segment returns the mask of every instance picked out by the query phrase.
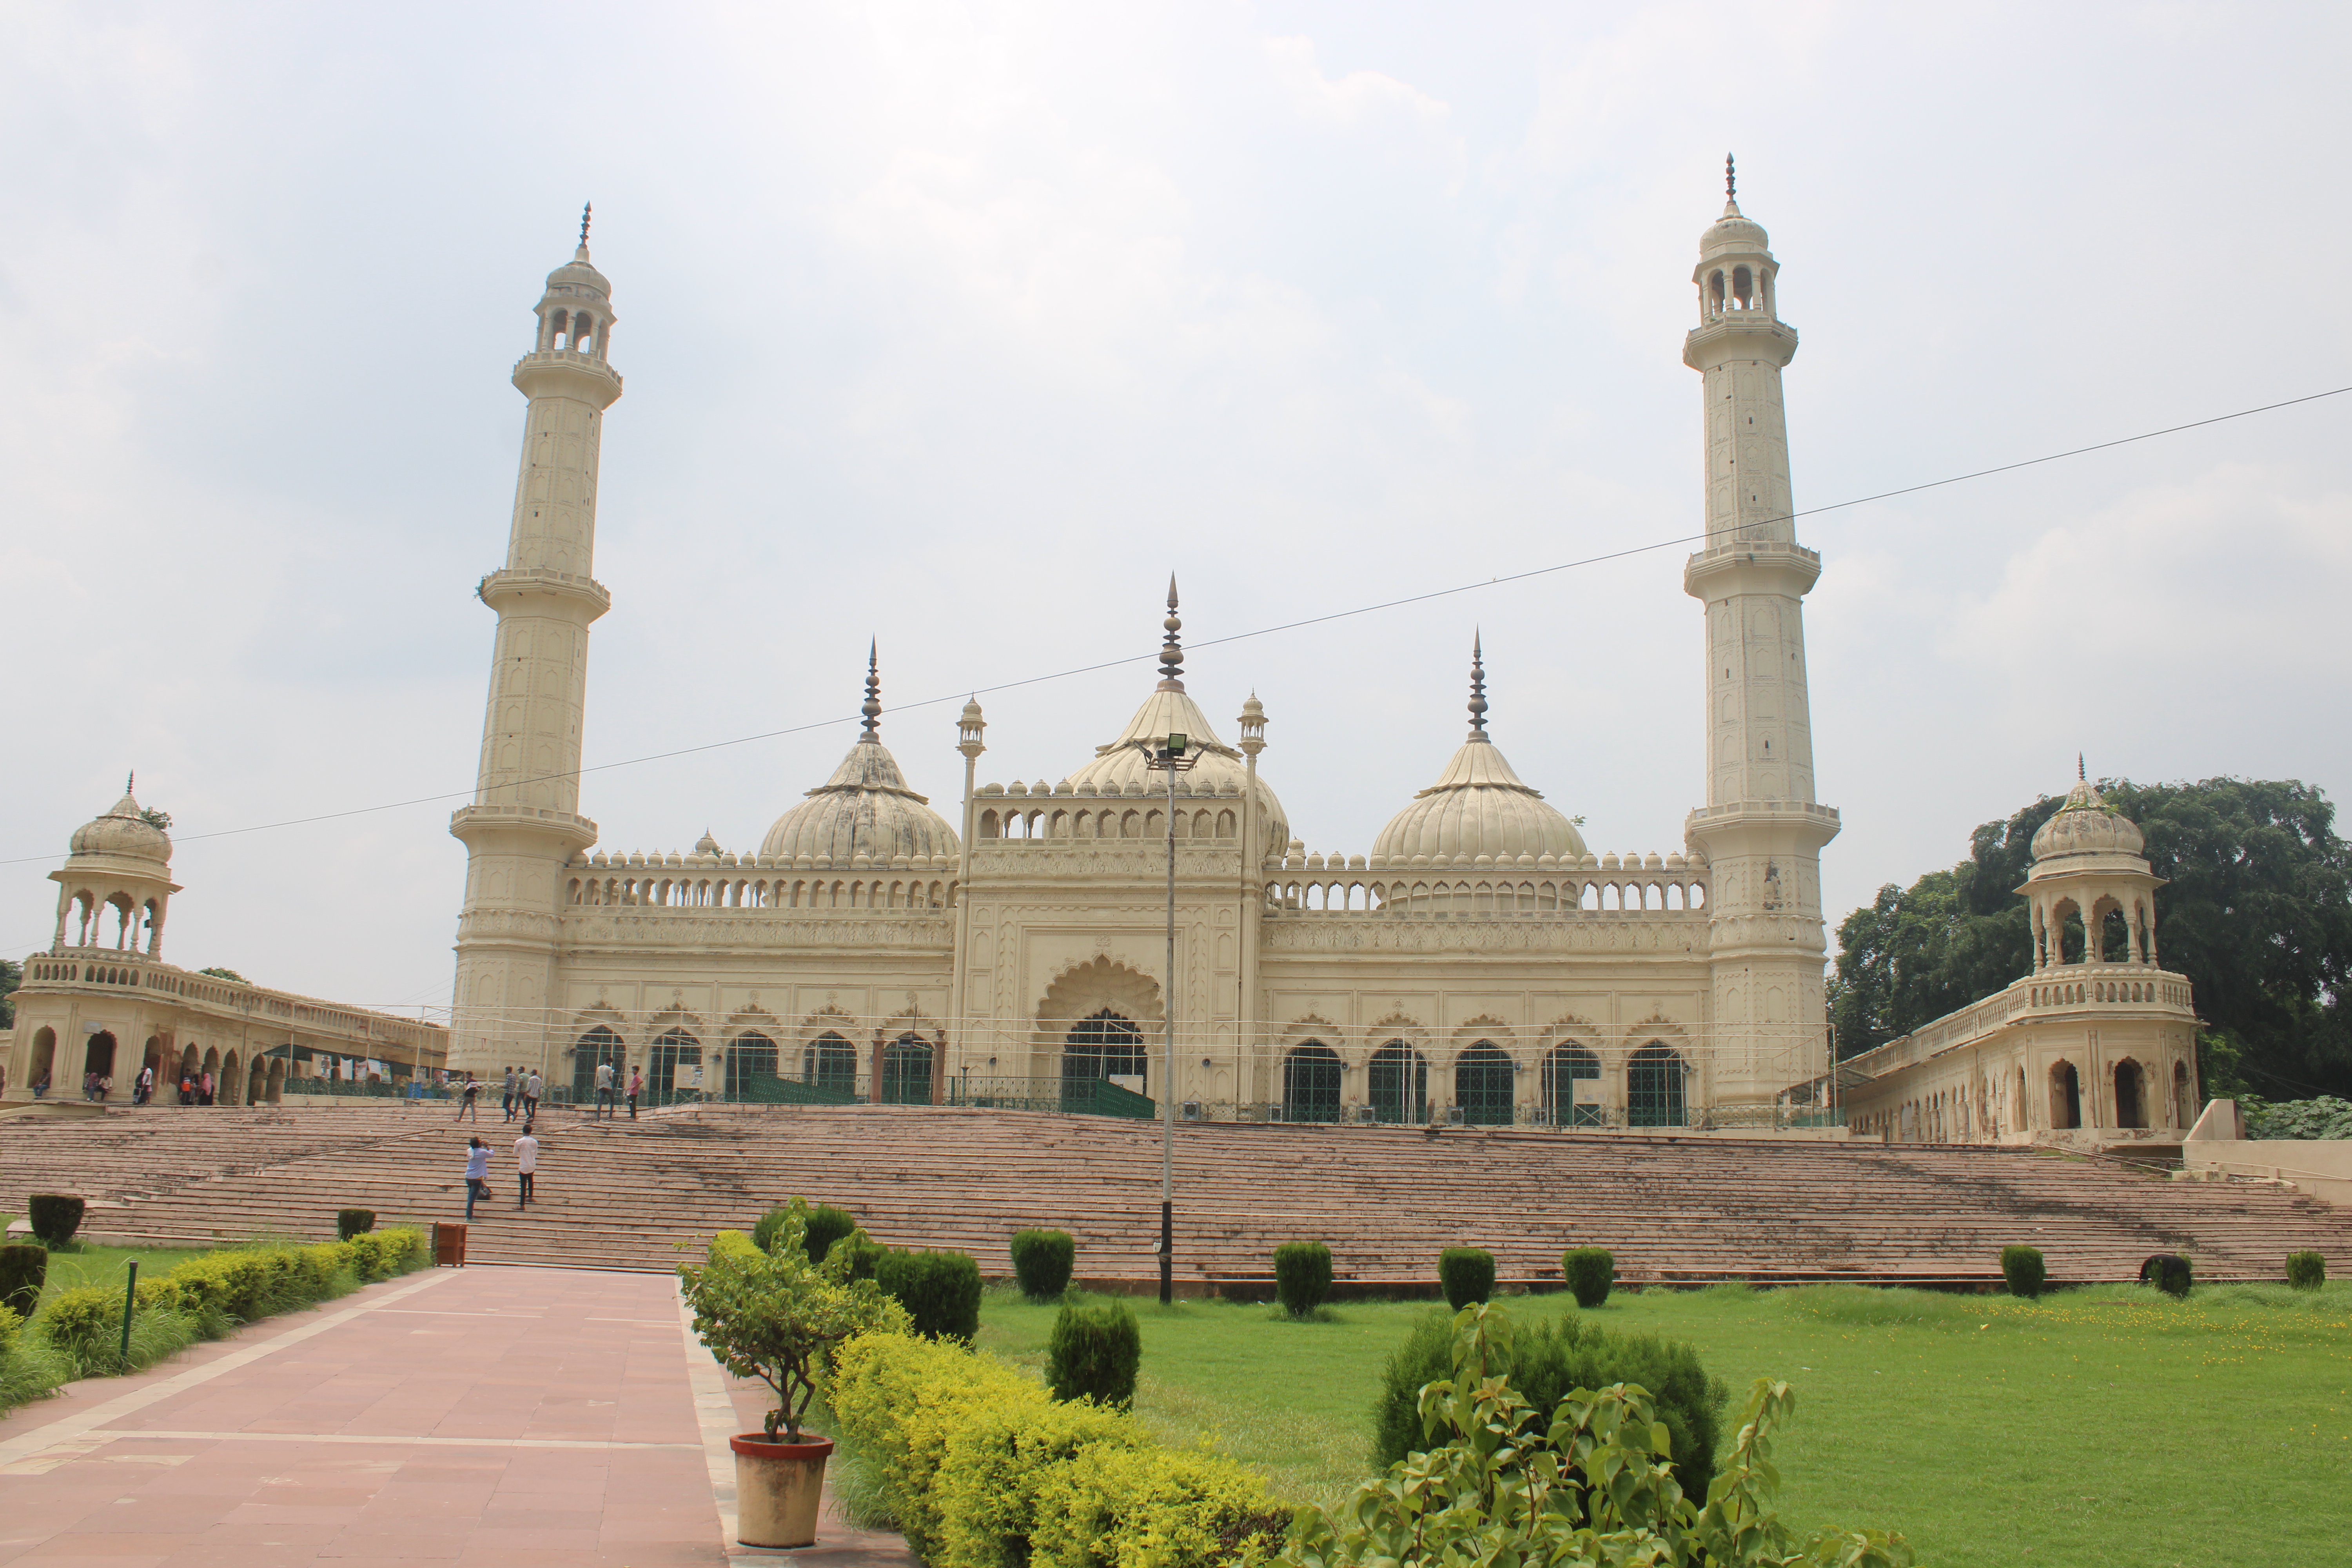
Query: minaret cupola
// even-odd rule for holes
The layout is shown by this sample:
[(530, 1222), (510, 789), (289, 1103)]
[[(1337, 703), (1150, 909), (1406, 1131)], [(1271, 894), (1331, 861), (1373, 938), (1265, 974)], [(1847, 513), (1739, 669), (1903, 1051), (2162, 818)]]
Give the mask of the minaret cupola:
[(614, 319), (609, 281), (591, 264), (588, 238), (593, 204), (583, 205), (579, 241), (573, 258), (547, 276), (545, 291), (536, 309), (539, 324), (533, 353), (571, 352), (601, 361), (605, 359)]
[(1693, 276), (1700, 289), (1701, 321), (1715, 321), (1740, 312), (1769, 320), (1778, 318), (1773, 282), (1779, 267), (1769, 248), (1769, 237), (1764, 227), (1741, 213), (1736, 199), (1736, 167), (1729, 153), (1726, 161), (1727, 202), (1722, 216), (1702, 235), (1701, 258)]

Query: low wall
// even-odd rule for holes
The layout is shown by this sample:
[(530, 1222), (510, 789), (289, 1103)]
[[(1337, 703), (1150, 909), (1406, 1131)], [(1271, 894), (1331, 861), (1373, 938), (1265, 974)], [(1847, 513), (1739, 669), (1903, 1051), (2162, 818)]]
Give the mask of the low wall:
[(2338, 1205), (2352, 1206), (2352, 1140), (2236, 1140), (2196, 1139), (2182, 1144), (2182, 1163), (2186, 1173), (2211, 1172), (2221, 1174), (2291, 1182), (2302, 1192)]

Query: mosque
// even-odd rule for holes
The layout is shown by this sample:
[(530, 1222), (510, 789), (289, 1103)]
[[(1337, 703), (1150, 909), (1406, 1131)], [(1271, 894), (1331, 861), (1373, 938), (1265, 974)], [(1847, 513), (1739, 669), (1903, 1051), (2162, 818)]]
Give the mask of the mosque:
[[(507, 558), (476, 590), (498, 618), (477, 791), (449, 826), (467, 849), (451, 1028), (401, 1036), (406, 1063), (494, 1075), (520, 1065), (584, 1098), (601, 1065), (643, 1077), (655, 1104), (689, 1094), (766, 1100), (1128, 1107), (1172, 1097), (1187, 1119), (1720, 1129), (1838, 1124), (1892, 1138), (2005, 1139), (2183, 1124), (2195, 1103), (2194, 1016), (2186, 980), (2156, 968), (2151, 876), (2133, 828), (2083, 784), (2034, 844), (2035, 972), (2004, 994), (1831, 1070), (1819, 858), (1841, 821), (1815, 795), (1802, 605), (1822, 562), (1795, 540), (1781, 380), (1799, 337), (1778, 315), (1779, 264), (1727, 180), (1723, 215), (1701, 235), (1684, 363), (1700, 375), (1706, 545), (1685, 561), (1681, 587), (1695, 600), (1706, 773), (1674, 851), (1595, 855), (1574, 821), (1512, 768), (1490, 719), (1482, 649), (1471, 648), (1467, 734), (1363, 851), (1312, 851), (1267, 779), (1269, 711), (1250, 693), (1223, 729), (1186, 686), (1178, 591), (1169, 584), (1157, 683), (1089, 754), (1041, 760), (1046, 777), (980, 783), (987, 721), (975, 700), (954, 726), (963, 784), (950, 817), (914, 786), (882, 737), (879, 661), (868, 648), (863, 730), (832, 774), (734, 848), (706, 831), (689, 853), (606, 850), (579, 796), (590, 627), (612, 602), (592, 565), (604, 418), (619, 397), (611, 284), (591, 261), (585, 216), (573, 258), (550, 275), (512, 382), (530, 402)], [(169, 845), (131, 798), (79, 833), (60, 882), (57, 942), (29, 962), (8, 1068), (12, 1100), (36, 1065), (67, 1073), (100, 996), (209, 994), (202, 979), (159, 964)], [(261, 1002), (221, 984), (204, 1018), (130, 1021), (157, 1060), (184, 1055), (174, 1041), (243, 1020), (227, 1072), (237, 1095), (278, 1094), (255, 1066), (358, 1049), (401, 1021), (272, 993)], [(91, 933), (105, 909), (129, 912), (113, 952)], [(256, 1006), (287, 1014), (253, 1033)]]

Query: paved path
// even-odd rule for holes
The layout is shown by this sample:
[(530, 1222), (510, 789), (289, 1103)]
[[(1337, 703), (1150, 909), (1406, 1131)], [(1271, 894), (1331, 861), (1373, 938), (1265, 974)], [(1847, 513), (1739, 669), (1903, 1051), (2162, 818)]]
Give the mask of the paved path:
[[(673, 1280), (667, 1276), (499, 1267), (434, 1271), (377, 1285), (317, 1310), (274, 1319), (130, 1378), (88, 1380), (0, 1421), (0, 1563), (15, 1568), (102, 1559), (118, 1568), (265, 1568), (320, 1562), (357, 1568), (380, 1561), (626, 1568), (726, 1564), (733, 1500), (725, 1435), (757, 1426), (757, 1391), (735, 1387), (686, 1332)], [(829, 1517), (815, 1550), (793, 1554), (812, 1568), (912, 1563), (895, 1536), (860, 1536)]]

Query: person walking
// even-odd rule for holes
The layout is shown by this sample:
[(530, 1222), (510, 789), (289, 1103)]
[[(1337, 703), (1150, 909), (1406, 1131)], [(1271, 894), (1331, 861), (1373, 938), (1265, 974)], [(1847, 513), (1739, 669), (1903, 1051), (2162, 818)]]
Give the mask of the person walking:
[(642, 1068), (632, 1068), (627, 1091), (629, 1119), (635, 1120), (637, 1115), (637, 1102), (643, 1088)]
[(522, 1132), (514, 1144), (518, 1175), (519, 1210), (527, 1209), (535, 1194), (535, 1176), (540, 1143), (534, 1135), (532, 1122), (526, 1120)]
[(522, 1083), (521, 1091), (524, 1120), (527, 1127), (535, 1121), (537, 1110), (544, 1091), (544, 1080), (537, 1069), (532, 1068)]
[(459, 1106), (455, 1120), (464, 1120), (470, 1113), (478, 1123), (478, 1108), (479, 1084), (469, 1072), (464, 1082)]
[(199, 1104), (203, 1106), (210, 1106), (214, 1104), (215, 1095), (215, 1081), (214, 1075), (210, 1069), (206, 1069), (201, 1074), (199, 1089)]
[(502, 1100), (503, 1120), (510, 1122), (514, 1118), (518, 1088), (517, 1070), (510, 1065), (504, 1068)]
[(490, 1152), (488, 1146), (477, 1135), (469, 1136), (466, 1176), (467, 1191), (466, 1219), (469, 1224), (473, 1218), (476, 1201), (489, 1194), (487, 1175)]
[(595, 1104), (593, 1115), (611, 1119), (614, 1110), (614, 1088), (613, 1066), (609, 1061), (600, 1061), (597, 1065), (594, 1077)]
[(150, 1063), (143, 1067), (137, 1081), (135, 1103), (142, 1105), (152, 1103), (155, 1086), (156, 1077), (153, 1065)]

